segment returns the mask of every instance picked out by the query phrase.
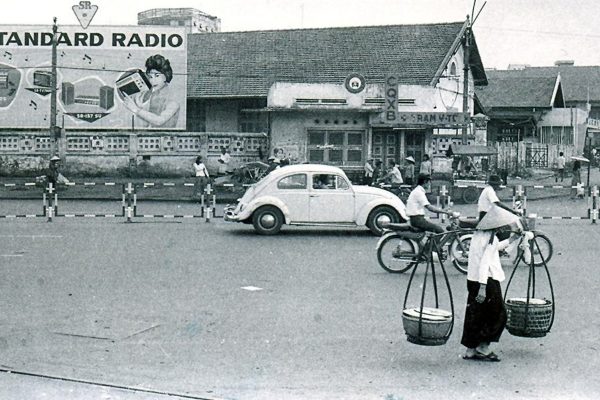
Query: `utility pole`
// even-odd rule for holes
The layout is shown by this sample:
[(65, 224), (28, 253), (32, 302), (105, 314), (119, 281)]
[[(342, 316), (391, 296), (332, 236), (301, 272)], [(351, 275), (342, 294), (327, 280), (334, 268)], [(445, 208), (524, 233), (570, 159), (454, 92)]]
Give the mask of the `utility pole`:
[(470, 54), (470, 47), (471, 25), (469, 14), (467, 17), (467, 28), (466, 28), (463, 40), (463, 54), (464, 58), (463, 67), (463, 111), (465, 120), (462, 129), (461, 143), (465, 146), (468, 142), (468, 127), (470, 123), (469, 98), (469, 76), (470, 66), (469, 62)]
[(56, 120), (57, 118), (57, 42), (58, 40), (57, 35), (58, 29), (56, 16), (54, 17), (52, 31), (53, 31), (52, 42), (51, 80), (50, 125), (50, 144), (51, 157), (56, 154), (58, 154), (58, 140)]
[(486, 0), (475, 16), (475, 9), (477, 0), (474, 0), (472, 10), (472, 20), (468, 14), (466, 20), (466, 27), (463, 42), (463, 54), (464, 58), (463, 67), (463, 112), (465, 117), (465, 121), (462, 130), (462, 138), (461, 143), (464, 145), (468, 144), (468, 130), (471, 121), (470, 116), (469, 103), (470, 105), (469, 90), (470, 55), (471, 38), (473, 26), (478, 18), (481, 12), (487, 3)]

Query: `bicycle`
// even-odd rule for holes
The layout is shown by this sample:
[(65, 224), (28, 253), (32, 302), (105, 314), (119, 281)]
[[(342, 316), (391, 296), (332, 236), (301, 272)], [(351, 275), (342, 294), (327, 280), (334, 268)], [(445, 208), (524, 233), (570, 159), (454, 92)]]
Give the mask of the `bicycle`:
[[(392, 273), (402, 273), (408, 270), (421, 261), (425, 260), (432, 251), (443, 263), (449, 256), (455, 268), (463, 274), (467, 274), (468, 256), (468, 246), (477, 221), (473, 219), (460, 219), (460, 213), (454, 213), (450, 218), (450, 222), (444, 233), (437, 234), (430, 232), (426, 232), (414, 227), (407, 223), (392, 223), (388, 224), (376, 246), (379, 265), (385, 270)], [(441, 254), (434, 251), (436, 246), (440, 250)], [(468, 241), (462, 238), (466, 235), (470, 236)], [(432, 238), (436, 239), (434, 248)], [(447, 246), (448, 250), (443, 249)]]
[[(551, 240), (544, 232), (533, 229), (532, 231), (534, 235), (536, 245), (533, 248), (532, 254), (534, 265), (537, 267), (543, 266), (544, 264), (549, 262), (553, 255), (553, 245)], [(510, 263), (514, 265), (521, 257), (524, 251), (520, 245), (521, 245), (524, 239), (522, 237), (519, 242), (515, 244), (512, 251), (504, 251), (500, 253), (501, 259), (508, 259)], [(468, 260), (468, 251), (472, 237), (472, 233), (467, 233), (461, 236), (461, 249), (466, 249)], [(526, 217), (521, 217), (520, 220), (524, 231), (529, 231), (529, 225)], [(514, 250), (516, 247), (516, 253)]]
[(406, 202), (412, 190), (413, 189), (411, 185), (403, 184), (394, 184), (383, 182), (378, 182), (373, 185), (380, 188), (392, 193), (398, 197), (404, 202)]

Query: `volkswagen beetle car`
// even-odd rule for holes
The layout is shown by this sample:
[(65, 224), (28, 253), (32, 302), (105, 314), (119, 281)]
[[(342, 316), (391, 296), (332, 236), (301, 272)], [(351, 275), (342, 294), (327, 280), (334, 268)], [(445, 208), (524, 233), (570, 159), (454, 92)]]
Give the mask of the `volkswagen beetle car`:
[(407, 220), (404, 203), (392, 193), (375, 187), (352, 185), (344, 172), (338, 167), (314, 164), (301, 164), (282, 167), (271, 172), (257, 183), (248, 188), (236, 205), (230, 205), (225, 208), (225, 220), (232, 222), (252, 223), (257, 233), (267, 235), (278, 234), (283, 224), (295, 225), (339, 226), (346, 227), (367, 226), (375, 235), (381, 235), (384, 225), (390, 222), (403, 222)]

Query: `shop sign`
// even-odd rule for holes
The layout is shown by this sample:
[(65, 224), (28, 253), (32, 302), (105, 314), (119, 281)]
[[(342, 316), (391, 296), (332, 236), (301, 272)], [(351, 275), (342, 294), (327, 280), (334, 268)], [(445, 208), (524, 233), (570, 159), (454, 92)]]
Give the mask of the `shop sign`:
[(359, 93), (365, 89), (366, 83), (365, 79), (362, 75), (358, 74), (351, 74), (346, 78), (345, 83), (345, 87), (349, 92), (354, 94)]
[(80, 24), (83, 29), (87, 29), (98, 9), (98, 5), (92, 5), (90, 1), (80, 1), (78, 5), (73, 5), (72, 8)]
[(381, 114), (378, 121), (373, 121), (374, 125), (381, 124), (388, 126), (401, 127), (405, 126), (410, 127), (461, 127), (465, 125), (465, 114), (461, 113), (423, 112), (393, 112), (393, 119), (388, 119), (388, 117), (392, 115), (390, 111), (386, 110), (383, 114)]
[(383, 119), (385, 123), (393, 124), (397, 122), (398, 112), (398, 78), (395, 76), (387, 76), (385, 82), (385, 110), (383, 114)]
[(587, 127), (590, 129), (596, 130), (600, 130), (600, 120), (596, 119), (588, 118), (587, 123)]

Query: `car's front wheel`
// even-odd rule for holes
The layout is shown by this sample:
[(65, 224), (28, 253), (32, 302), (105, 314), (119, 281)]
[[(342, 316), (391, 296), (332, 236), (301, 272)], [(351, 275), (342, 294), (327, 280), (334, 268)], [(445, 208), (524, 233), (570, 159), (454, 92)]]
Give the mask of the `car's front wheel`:
[(264, 235), (274, 235), (279, 232), (284, 221), (283, 215), (277, 207), (267, 205), (259, 208), (252, 214), (252, 223), (257, 233)]
[(378, 235), (382, 235), (385, 225), (392, 223), (397, 223), (401, 221), (400, 216), (398, 212), (393, 208), (388, 206), (380, 206), (371, 211), (367, 220), (367, 226), (373, 234)]

